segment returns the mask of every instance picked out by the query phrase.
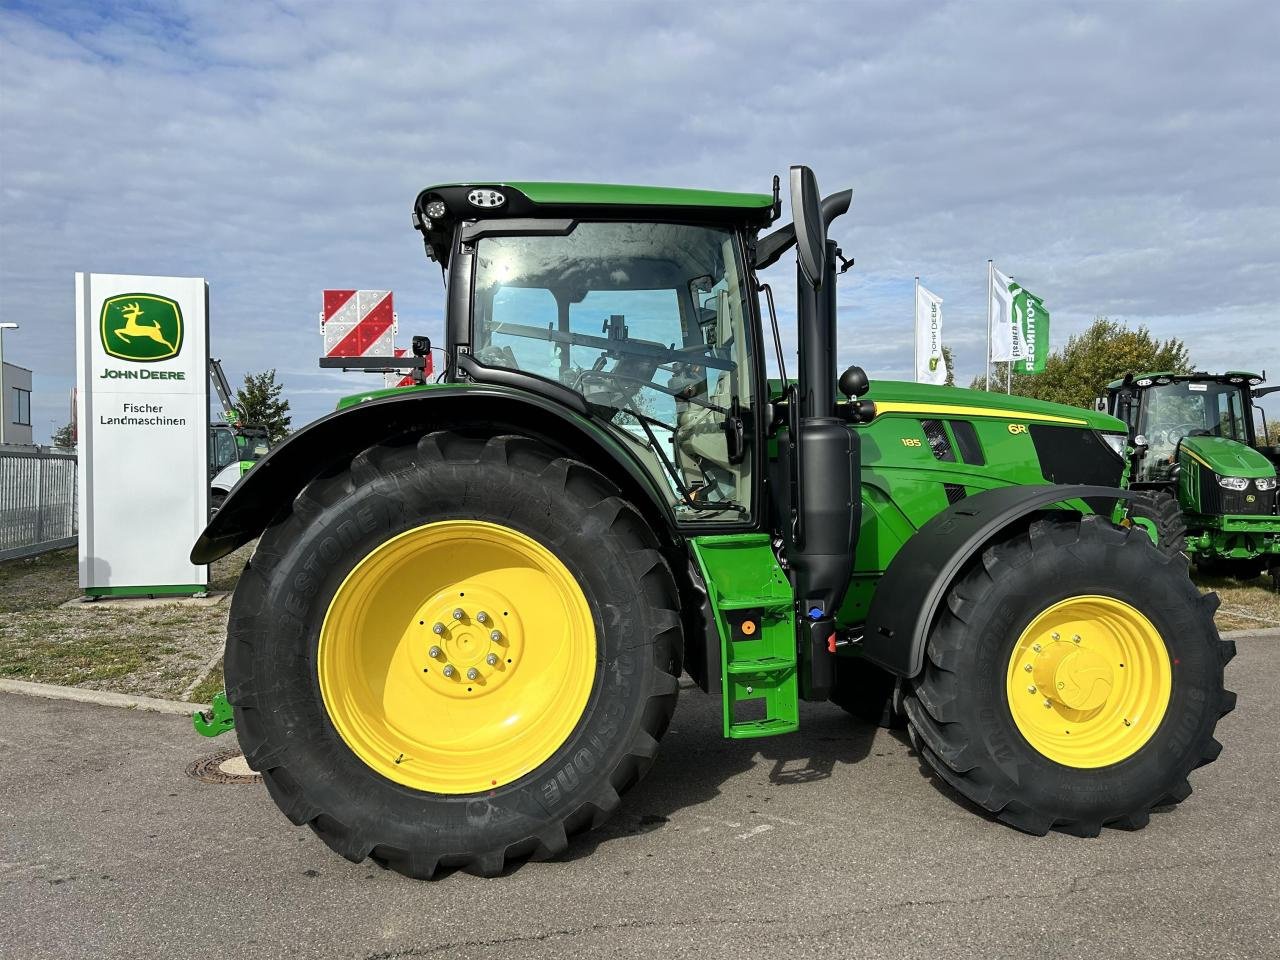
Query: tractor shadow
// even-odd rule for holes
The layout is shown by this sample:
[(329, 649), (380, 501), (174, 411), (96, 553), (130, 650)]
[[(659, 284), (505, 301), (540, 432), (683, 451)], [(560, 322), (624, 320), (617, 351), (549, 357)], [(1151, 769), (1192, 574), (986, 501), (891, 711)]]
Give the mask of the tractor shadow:
[[(562, 859), (573, 860), (591, 855), (600, 846), (619, 839), (664, 828), (672, 818), (718, 798), (727, 782), (746, 775), (749, 782), (744, 797), (750, 803), (768, 804), (780, 813), (804, 802), (790, 794), (830, 778), (840, 768), (858, 764), (871, 753), (876, 735), (890, 735), (904, 747), (908, 742), (903, 731), (884, 731), (858, 720), (832, 704), (801, 704), (801, 730), (793, 734), (749, 740), (723, 739), (720, 698), (703, 694), (698, 689), (682, 689), (679, 705), (653, 765), (639, 785), (628, 792), (616, 814), (601, 828), (574, 837)], [(722, 812), (720, 818), (731, 817), (733, 812)]]

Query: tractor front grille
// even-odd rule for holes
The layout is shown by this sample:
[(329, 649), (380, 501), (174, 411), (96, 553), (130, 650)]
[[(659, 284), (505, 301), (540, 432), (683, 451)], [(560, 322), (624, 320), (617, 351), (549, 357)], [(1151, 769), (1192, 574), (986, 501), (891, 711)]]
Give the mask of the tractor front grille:
[(1220, 486), (1213, 471), (1201, 466), (1200, 470), (1201, 504), (1201, 512), (1211, 515), (1233, 515), (1264, 516), (1276, 514), (1277, 493), (1275, 489), (1267, 491), (1258, 491), (1252, 481), (1246, 490), (1239, 491), (1229, 490)]

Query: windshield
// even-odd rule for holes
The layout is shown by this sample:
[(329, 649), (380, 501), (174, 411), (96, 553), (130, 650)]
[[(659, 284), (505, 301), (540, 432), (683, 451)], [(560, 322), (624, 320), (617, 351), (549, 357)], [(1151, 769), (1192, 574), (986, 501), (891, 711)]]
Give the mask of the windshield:
[(747, 276), (742, 267), (736, 235), (731, 230), (663, 223), (578, 223), (568, 234), (485, 237), (478, 242), (474, 305), (474, 357), (483, 364), (515, 369), (552, 379), (583, 395), (627, 442), (666, 491), (676, 512), (685, 518), (737, 520), (750, 510), (750, 457), (730, 446), (726, 424), (750, 411), (753, 390)]
[(240, 461), (255, 461), (266, 455), (269, 450), (269, 441), (265, 431), (256, 431), (244, 430), (237, 437), (237, 443), (240, 449), (239, 456)]
[(1143, 462), (1140, 479), (1162, 479), (1171, 473), (1178, 441), (1188, 436), (1214, 436), (1248, 443), (1243, 388), (1237, 385), (1207, 381), (1180, 381), (1149, 388), (1144, 392), (1136, 432), (1147, 440), (1148, 452)]

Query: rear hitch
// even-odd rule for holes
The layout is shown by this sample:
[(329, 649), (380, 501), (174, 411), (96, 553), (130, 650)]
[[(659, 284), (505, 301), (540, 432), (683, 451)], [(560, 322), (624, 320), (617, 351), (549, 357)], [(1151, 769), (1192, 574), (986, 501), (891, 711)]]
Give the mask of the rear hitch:
[(226, 697), (225, 690), (215, 695), (211, 700), (210, 710), (197, 712), (192, 717), (194, 727), (197, 733), (206, 737), (215, 737), (234, 729), (234, 718), (232, 709)]

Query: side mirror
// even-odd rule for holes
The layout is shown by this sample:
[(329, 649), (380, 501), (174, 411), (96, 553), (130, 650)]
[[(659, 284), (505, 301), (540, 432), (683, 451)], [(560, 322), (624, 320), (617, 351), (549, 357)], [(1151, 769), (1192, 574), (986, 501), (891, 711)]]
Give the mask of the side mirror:
[(1107, 406), (1106, 399), (1100, 395), (1094, 398), (1094, 410), (1098, 412), (1107, 412)]
[(810, 168), (802, 165), (790, 167), (790, 192), (792, 211), (797, 243), (797, 257), (803, 274), (814, 290), (821, 287), (826, 265), (826, 240), (816, 179)]
[(839, 377), (838, 385), (841, 392), (848, 398), (860, 397), (866, 394), (870, 388), (869, 379), (861, 367), (854, 365), (847, 368)]

